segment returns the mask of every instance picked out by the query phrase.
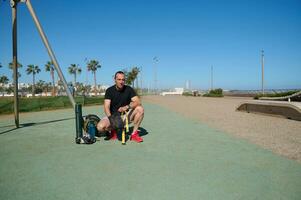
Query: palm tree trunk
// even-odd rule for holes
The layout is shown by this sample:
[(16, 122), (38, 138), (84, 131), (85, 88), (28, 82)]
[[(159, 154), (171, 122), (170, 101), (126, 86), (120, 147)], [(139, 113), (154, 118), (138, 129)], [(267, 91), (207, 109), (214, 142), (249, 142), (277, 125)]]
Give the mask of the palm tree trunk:
[(35, 75), (33, 72), (33, 81), (32, 92), (32, 96), (35, 97)]
[(139, 89), (138, 86), (138, 75), (136, 78), (136, 89), (138, 90)]
[(96, 74), (94, 70), (93, 74), (94, 72), (94, 85), (95, 87), (94, 89), (95, 93), (95, 97), (97, 95), (96, 92)]
[(73, 88), (74, 96), (76, 96), (76, 71), (74, 74), (74, 84)]
[(136, 92), (139, 93), (139, 84), (138, 75), (136, 78)]
[(53, 88), (52, 91), (52, 96), (55, 96), (55, 83), (54, 76), (54, 72), (55, 71), (51, 70), (51, 75)]

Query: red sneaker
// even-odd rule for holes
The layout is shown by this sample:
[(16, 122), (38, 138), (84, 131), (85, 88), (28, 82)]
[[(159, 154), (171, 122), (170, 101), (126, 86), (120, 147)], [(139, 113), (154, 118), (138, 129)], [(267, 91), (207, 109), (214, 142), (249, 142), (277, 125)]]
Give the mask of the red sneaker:
[(117, 138), (117, 134), (116, 130), (110, 130), (112, 131), (108, 134), (110, 135), (106, 135), (108, 136), (103, 139), (105, 140), (116, 140)]
[(130, 138), (131, 141), (134, 141), (138, 143), (143, 142), (143, 138), (139, 136), (139, 135), (138, 131), (136, 131), (133, 133), (132, 134)]
[(111, 130), (111, 140), (116, 140), (117, 138), (117, 131), (115, 130)]

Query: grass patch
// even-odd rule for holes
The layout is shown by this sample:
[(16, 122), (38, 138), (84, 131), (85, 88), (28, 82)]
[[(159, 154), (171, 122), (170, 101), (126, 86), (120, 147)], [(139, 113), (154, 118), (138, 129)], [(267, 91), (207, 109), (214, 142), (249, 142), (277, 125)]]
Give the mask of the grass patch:
[[(71, 108), (72, 106), (67, 96), (61, 96), (57, 97), (45, 97), (19, 98), (19, 111), (22, 112), (41, 111), (45, 110), (49, 110), (65, 108)], [(12, 97), (1, 97), (0, 100), (0, 114), (9, 114), (14, 112), (14, 98)], [(103, 104), (104, 100), (104, 97), (84, 97), (80, 96), (82, 97), (76, 97), (75, 99), (76, 103), (79, 103), (83, 105), (96, 105)]]
[(191, 92), (183, 92), (183, 94), (181, 95), (186, 96), (193, 96), (193, 93)]

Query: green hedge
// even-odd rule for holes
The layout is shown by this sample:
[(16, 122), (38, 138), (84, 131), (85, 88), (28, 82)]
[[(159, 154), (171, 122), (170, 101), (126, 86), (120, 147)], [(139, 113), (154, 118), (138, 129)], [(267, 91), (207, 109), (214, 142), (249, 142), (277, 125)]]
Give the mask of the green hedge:
[(209, 93), (207, 93), (202, 96), (206, 97), (223, 97), (224, 95), (223, 94), (223, 90), (220, 88), (217, 89), (211, 90), (210, 89)]
[[(64, 108), (71, 108), (72, 106), (67, 96), (61, 96), (59, 97), (41, 97), (23, 98), (19, 98), (19, 111), (22, 112), (40, 111), (45, 110), (50, 110)], [(14, 112), (14, 101), (13, 97), (1, 97), (0, 100), (0, 114), (9, 114)], [(92, 105), (103, 104), (104, 98), (105, 97), (77, 97), (76, 96), (75, 101), (83, 105)]]
[(183, 92), (182, 95), (185, 96), (193, 96), (192, 92)]

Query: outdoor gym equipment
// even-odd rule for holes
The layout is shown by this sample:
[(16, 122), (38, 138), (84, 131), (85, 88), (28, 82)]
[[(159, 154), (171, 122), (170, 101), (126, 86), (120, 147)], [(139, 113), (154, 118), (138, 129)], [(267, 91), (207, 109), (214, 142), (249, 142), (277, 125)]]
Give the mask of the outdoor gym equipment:
[(76, 136), (75, 141), (78, 142), (78, 139), (82, 137), (82, 128), (83, 124), (82, 111), (82, 107), (80, 104), (76, 104), (74, 99), (69, 89), (65, 78), (58, 63), (54, 53), (43, 30), (41, 25), (36, 15), (30, 0), (10, 0), (10, 4), (12, 9), (12, 22), (13, 28), (12, 26), (13, 40), (13, 63), (14, 85), (14, 104), (15, 122), (17, 129), (19, 126), (19, 121), (18, 88), (17, 65), (18, 61), (17, 60), (17, 9), (18, 3), (25, 3), (32, 17), (38, 31), (52, 61), (65, 90), (70, 101), (75, 111), (76, 127)]
[[(10, 0), (10, 4), (12, 8), (12, 21), (13, 29), (12, 27), (13, 37), (13, 62), (14, 84), (14, 104), (15, 122), (17, 129), (19, 126), (19, 114), (18, 91), (18, 87), (17, 66), (17, 62), (18, 64), (17, 57), (17, 9), (18, 3), (25, 3), (31, 15), (42, 40), (47, 50), (51, 60), (52, 61), (65, 90), (70, 101), (75, 111), (76, 133), (75, 142), (80, 145), (83, 135), (83, 126), (84, 122), (82, 114), (82, 105), (76, 103), (69, 89), (65, 78), (58, 63), (54, 53), (43, 30), (38, 18), (34, 10), (30, 0)], [(125, 144), (125, 132), (128, 131), (128, 125), (127, 112), (126, 115), (126, 126), (122, 125), (122, 144)]]

